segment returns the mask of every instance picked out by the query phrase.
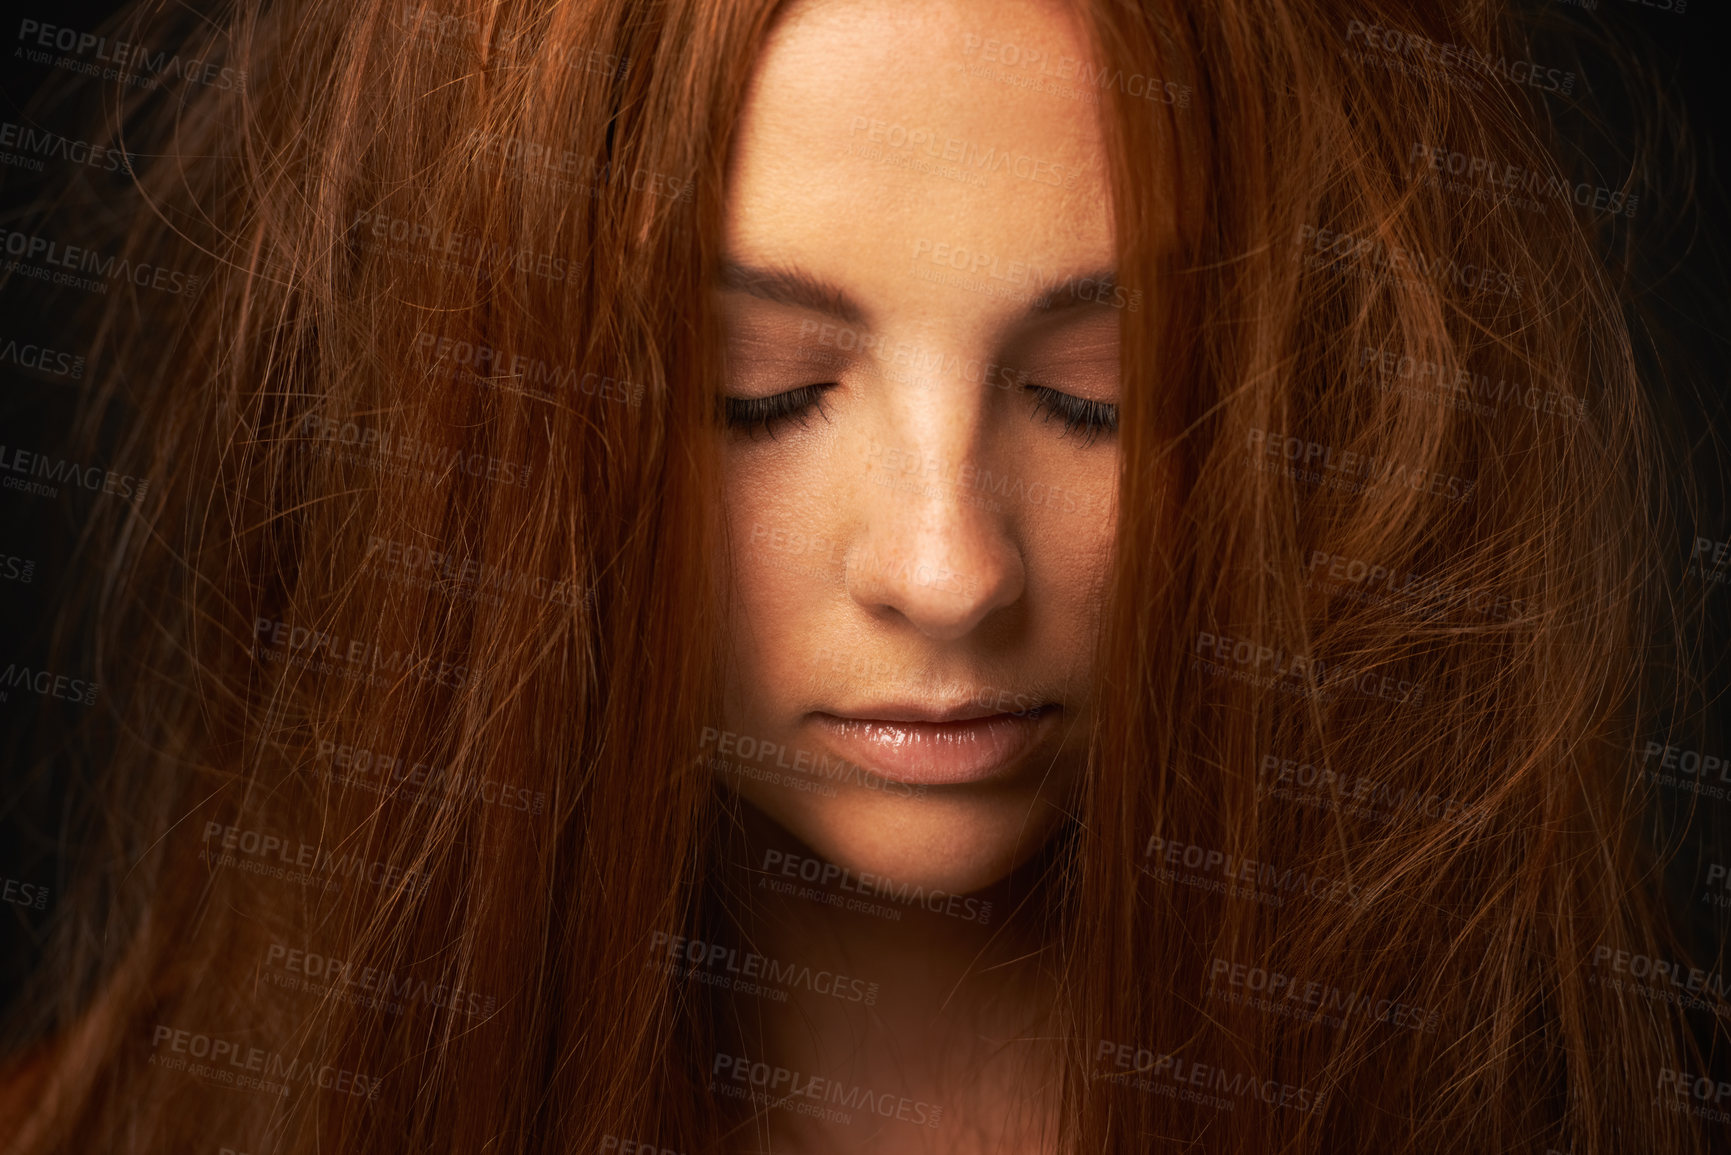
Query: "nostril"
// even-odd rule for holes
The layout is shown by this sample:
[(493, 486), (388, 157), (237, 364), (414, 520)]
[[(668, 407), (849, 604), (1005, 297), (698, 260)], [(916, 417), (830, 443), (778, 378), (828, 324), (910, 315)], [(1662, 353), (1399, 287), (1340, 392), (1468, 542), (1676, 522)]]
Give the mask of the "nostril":
[(915, 536), (909, 549), (897, 551), (866, 544), (849, 555), (846, 574), (849, 595), (857, 603), (876, 613), (893, 613), (905, 619), (927, 637), (948, 641), (967, 635), (993, 613), (1020, 601), (1026, 579), (1020, 553), (1011, 541), (995, 534), (927, 530)]

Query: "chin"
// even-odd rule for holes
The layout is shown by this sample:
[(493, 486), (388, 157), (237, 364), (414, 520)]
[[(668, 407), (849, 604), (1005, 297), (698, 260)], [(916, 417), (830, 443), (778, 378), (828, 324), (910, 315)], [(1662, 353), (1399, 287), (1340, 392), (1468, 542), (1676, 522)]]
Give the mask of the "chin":
[(803, 844), (814, 856), (858, 874), (871, 874), (898, 888), (904, 885), (965, 895), (994, 885), (1041, 850), (1060, 828), (1063, 814), (1049, 792), (1030, 787), (989, 790), (976, 785), (965, 788), (928, 788), (922, 796), (848, 788), (833, 797), (799, 796), (774, 788), (740, 791), (786, 834)]

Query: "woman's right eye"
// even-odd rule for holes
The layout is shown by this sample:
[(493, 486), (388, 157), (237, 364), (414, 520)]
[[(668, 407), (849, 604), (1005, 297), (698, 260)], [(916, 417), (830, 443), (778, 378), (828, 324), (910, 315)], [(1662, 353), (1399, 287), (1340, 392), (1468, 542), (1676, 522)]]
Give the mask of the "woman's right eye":
[(788, 420), (798, 421), (803, 428), (806, 418), (814, 409), (828, 420), (822, 409), (822, 394), (835, 387), (834, 381), (802, 386), (785, 392), (757, 398), (723, 397), (723, 414), (727, 427), (755, 436), (761, 431), (773, 439), (775, 430)]

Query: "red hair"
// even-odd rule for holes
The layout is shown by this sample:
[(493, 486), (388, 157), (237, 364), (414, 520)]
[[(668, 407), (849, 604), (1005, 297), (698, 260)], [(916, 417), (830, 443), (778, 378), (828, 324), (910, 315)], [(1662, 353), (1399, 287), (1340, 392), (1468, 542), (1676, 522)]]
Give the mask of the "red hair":
[[(247, 1149), (588, 1151), (620, 1135), (687, 1152), (719, 1150), (732, 1120), (703, 1080), (715, 1013), (707, 987), (643, 967), (653, 936), (705, 926), (727, 902), (712, 872), (724, 803), (699, 758), (699, 730), (716, 716), (720, 581), (713, 304), (728, 144), (773, 2), (455, 0), (449, 7), (287, 0), (184, 30), (184, 51), (246, 74), (234, 88), (191, 85), (113, 109), (143, 167), (124, 251), (208, 277), (195, 301), (128, 292), (100, 313), (84, 433), (114, 437), (113, 457), (152, 485), (138, 506), (109, 505), (84, 535), (85, 585), (69, 593), (64, 643), (84, 650), (116, 704), (77, 737), (92, 780), (67, 844), (81, 870), (18, 1042), (52, 1041), (19, 1150), (171, 1151), (197, 1138)], [(1570, 1150), (1582, 1155), (1699, 1150), (1701, 1123), (1660, 1103), (1664, 1076), (1704, 1069), (1680, 1008), (1616, 986), (1607, 958), (1673, 959), (1629, 768), (1666, 688), (1638, 659), (1664, 617), (1660, 441), (1617, 296), (1587, 221), (1561, 203), (1536, 214), (1415, 178), (1415, 157), (1460, 155), (1555, 172), (1526, 46), (1494, 4), (1168, 3), (1077, 5), (1099, 55), (1090, 70), (1112, 158), (1122, 283), (1152, 304), (1125, 333), (1118, 541), (1093, 752), (1073, 827), (1050, 848), (1053, 965), (1062, 977), (1063, 1151), (1139, 1151), (1194, 1139), (1211, 1151)], [(309, 997), (276, 984), (271, 953), (296, 950), (391, 980), (386, 1003), (326, 983)], [(288, 1087), (240, 1094), (153, 1061), (198, 1036)], [(1249, 974), (1332, 1001), (1347, 1024), (1270, 1007)], [(1157, 250), (1152, 213), (1177, 211), (1180, 251)]]

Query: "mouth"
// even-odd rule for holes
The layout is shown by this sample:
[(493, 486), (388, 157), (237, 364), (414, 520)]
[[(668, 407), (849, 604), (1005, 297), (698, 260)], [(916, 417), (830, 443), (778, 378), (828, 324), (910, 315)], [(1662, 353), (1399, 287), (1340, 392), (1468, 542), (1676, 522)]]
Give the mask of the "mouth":
[(845, 715), (817, 711), (811, 717), (836, 753), (888, 780), (912, 784), (949, 785), (981, 781), (1010, 774), (1053, 731), (1061, 709), (1050, 703), (1014, 713), (993, 713), (971, 708), (936, 710), (914, 706), (872, 707)]

